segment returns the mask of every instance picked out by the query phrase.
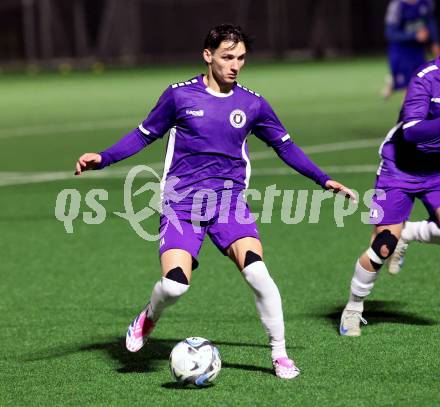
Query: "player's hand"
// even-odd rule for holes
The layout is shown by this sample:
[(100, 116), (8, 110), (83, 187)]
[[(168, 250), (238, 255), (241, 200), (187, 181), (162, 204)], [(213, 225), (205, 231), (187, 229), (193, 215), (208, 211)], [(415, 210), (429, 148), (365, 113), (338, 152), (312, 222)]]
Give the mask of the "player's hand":
[(416, 33), (416, 40), (421, 43), (423, 43), (427, 42), (430, 36), (429, 33), (428, 28), (427, 30), (424, 26), (423, 28), (420, 28)]
[(346, 197), (352, 199), (354, 203), (357, 203), (357, 198), (353, 191), (346, 187), (342, 184), (336, 181), (332, 180), (328, 180), (325, 185), (326, 189), (331, 190), (333, 193), (338, 194), (336, 193), (341, 193), (345, 194)]
[(75, 175), (81, 175), (82, 172), (85, 171), (96, 168), (100, 163), (101, 163), (102, 159), (101, 155), (96, 153), (86, 153), (79, 157), (79, 158), (76, 164), (76, 168)]

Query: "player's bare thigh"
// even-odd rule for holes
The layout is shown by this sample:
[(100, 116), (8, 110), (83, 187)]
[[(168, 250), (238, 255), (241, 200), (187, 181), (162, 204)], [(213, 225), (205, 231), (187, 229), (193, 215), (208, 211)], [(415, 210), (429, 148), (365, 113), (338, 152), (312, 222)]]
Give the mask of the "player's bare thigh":
[[(398, 240), (400, 238), (404, 223), (399, 223), (401, 224), (375, 226), (370, 240), (370, 246), (378, 234), (385, 230), (389, 230)], [(359, 259), (361, 266), (368, 270), (373, 272), (375, 271), (366, 252)], [(381, 252), (382, 256), (387, 257), (389, 253), (386, 245), (381, 246)]]
[(165, 277), (168, 272), (176, 267), (180, 267), (187, 278), (188, 282), (190, 282), (192, 273), (192, 257), (190, 253), (184, 250), (180, 249), (169, 249), (162, 254), (160, 259), (161, 261), (162, 275)]
[(228, 247), (226, 251), (227, 254), (241, 271), (244, 267), (245, 259), (247, 251), (251, 251), (257, 254), (263, 259), (263, 250), (261, 242), (257, 239), (252, 237), (246, 237), (237, 240)]

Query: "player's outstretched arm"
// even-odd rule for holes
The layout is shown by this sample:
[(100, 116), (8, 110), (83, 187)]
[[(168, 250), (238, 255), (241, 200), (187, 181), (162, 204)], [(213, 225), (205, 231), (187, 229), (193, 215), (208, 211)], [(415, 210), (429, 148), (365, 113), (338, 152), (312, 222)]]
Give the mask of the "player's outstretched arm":
[(159, 138), (162, 138), (167, 131), (174, 125), (176, 119), (174, 99), (172, 93), (171, 85), (162, 95), (154, 108), (143, 122), (113, 145), (100, 153), (87, 153), (81, 156), (77, 161), (75, 175), (79, 175), (84, 171), (92, 169), (101, 169), (125, 159), (137, 153)]
[(356, 196), (351, 190), (340, 183), (331, 179), (329, 175), (322, 171), (292, 140), (273, 110), (265, 99), (261, 98), (260, 112), (252, 132), (260, 139), (273, 148), (279, 157), (290, 167), (299, 173), (314, 181), (324, 189), (332, 190), (335, 194), (341, 192), (352, 199), (356, 202)]
[(301, 174), (313, 180), (324, 188), (333, 191), (335, 194), (340, 193), (344, 193), (346, 197), (351, 199), (355, 202), (357, 202), (356, 195), (347, 187), (337, 181), (333, 180), (325, 173), (312, 161), (309, 158), (299, 147), (289, 140), (286, 140), (282, 145), (275, 145), (274, 149), (283, 161), (292, 168)]
[(139, 128), (136, 128), (125, 136), (112, 146), (105, 150), (99, 153), (86, 153), (79, 158), (77, 162), (75, 175), (80, 175), (82, 171), (100, 169), (125, 159), (139, 152), (154, 140), (153, 136), (143, 134)]
[(85, 153), (79, 157), (76, 163), (76, 166), (75, 175), (80, 175), (84, 171), (96, 169), (101, 163), (102, 161), (102, 157), (100, 154), (96, 153)]
[(352, 199), (356, 204), (357, 202), (357, 198), (353, 191), (347, 187), (337, 181), (333, 180), (329, 179), (331, 180), (327, 180), (325, 184), (325, 188), (335, 193), (335, 194), (339, 193), (343, 193), (346, 197)]

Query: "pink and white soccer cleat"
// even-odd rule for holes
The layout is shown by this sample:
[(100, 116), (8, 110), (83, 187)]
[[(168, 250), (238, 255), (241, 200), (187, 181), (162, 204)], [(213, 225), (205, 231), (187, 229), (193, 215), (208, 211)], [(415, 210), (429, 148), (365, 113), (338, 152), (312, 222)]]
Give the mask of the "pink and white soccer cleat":
[(292, 379), (296, 377), (300, 374), (300, 370), (295, 365), (293, 361), (287, 357), (283, 357), (274, 359), (273, 364), (275, 371), (276, 377), (283, 379)]
[(140, 350), (144, 345), (147, 341), (148, 337), (151, 333), (155, 327), (155, 323), (147, 317), (147, 311), (149, 303), (146, 308), (132, 321), (128, 328), (126, 336), (126, 348), (131, 352), (136, 352)]

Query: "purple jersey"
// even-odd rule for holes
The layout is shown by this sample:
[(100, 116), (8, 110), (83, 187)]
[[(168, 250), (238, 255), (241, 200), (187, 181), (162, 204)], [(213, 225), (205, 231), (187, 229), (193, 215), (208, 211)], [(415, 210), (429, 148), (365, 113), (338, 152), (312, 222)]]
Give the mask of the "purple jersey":
[(440, 59), (425, 64), (412, 78), (401, 111), (398, 124), (388, 133), (379, 151), (382, 159), (378, 172), (381, 178), (385, 177), (397, 185), (424, 183), (429, 180), (437, 184), (440, 180), (440, 154), (437, 148), (433, 148), (432, 152), (425, 146), (423, 150), (415, 143), (408, 142), (404, 136), (404, 131), (423, 121), (430, 121), (440, 117)]
[(163, 180), (166, 199), (177, 202), (172, 196), (167, 196), (167, 184), (169, 180), (179, 180), (171, 186), (179, 194), (191, 191), (178, 205), (187, 207), (195, 191), (209, 189), (217, 192), (225, 189), (225, 180), (233, 181), (233, 190), (240, 191), (247, 188), (251, 172), (249, 156), (246, 140), (248, 135), (252, 133), (272, 147), (286, 163), (323, 186), (329, 177), (318, 169), (292, 142), (288, 133), (266, 100), (258, 94), (236, 83), (228, 94), (214, 92), (203, 83), (203, 76), (199, 75), (195, 78), (169, 86), (162, 95), (152, 111), (138, 128), (150, 142), (165, 135), (170, 129), (170, 134), (167, 147)]

